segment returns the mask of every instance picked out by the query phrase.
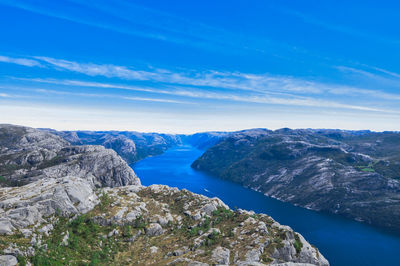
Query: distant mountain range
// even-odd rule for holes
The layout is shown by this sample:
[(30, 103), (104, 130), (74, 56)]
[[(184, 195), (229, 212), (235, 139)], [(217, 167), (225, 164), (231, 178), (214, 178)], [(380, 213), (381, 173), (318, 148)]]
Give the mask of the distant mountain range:
[(234, 132), (208, 132), (189, 135), (179, 135), (122, 131), (64, 131), (44, 130), (60, 136), (73, 145), (99, 145), (113, 149), (130, 164), (149, 156), (159, 155), (171, 147), (183, 144), (190, 144), (206, 152), (192, 164), (193, 168), (221, 178), (230, 180), (263, 193), (264, 194), (309, 209), (337, 214), (370, 224), (400, 230), (400, 132), (391, 132), (353, 131), (330, 129), (303, 129), (293, 130), (285, 128), (273, 131), (265, 129), (253, 129)]
[(115, 150), (127, 163), (131, 164), (149, 156), (160, 155), (169, 148), (186, 143), (203, 150), (211, 147), (230, 134), (227, 132), (213, 132), (197, 133), (192, 135), (152, 133), (143, 133), (131, 131), (58, 131), (51, 129), (39, 129), (61, 137), (73, 145), (100, 145)]
[(130, 164), (149, 156), (152, 156), (161, 154), (166, 150), (174, 146), (182, 144), (181, 139), (178, 135), (151, 133), (143, 133), (128, 131), (58, 131), (50, 129), (41, 129), (43, 130), (59, 136), (74, 145), (100, 145), (115, 150), (126, 162)]
[[(174, 142), (179, 143), (179, 138), (174, 136), (125, 132), (118, 134), (114, 132), (59, 132), (0, 124), (0, 265), (193, 265), (311, 265), (328, 266), (328, 262), (316, 247), (310, 245), (301, 234), (295, 232), (289, 227), (280, 224), (267, 215), (241, 210), (232, 210), (220, 200), (162, 185), (142, 186), (131, 167), (114, 151), (97, 145), (72, 145), (71, 142), (79, 143), (100, 141), (104, 146), (108, 145), (125, 154), (139, 150), (137, 147), (148, 141), (149, 149), (143, 149), (147, 155), (158, 153)], [(145, 156), (142, 152), (133, 155)]]

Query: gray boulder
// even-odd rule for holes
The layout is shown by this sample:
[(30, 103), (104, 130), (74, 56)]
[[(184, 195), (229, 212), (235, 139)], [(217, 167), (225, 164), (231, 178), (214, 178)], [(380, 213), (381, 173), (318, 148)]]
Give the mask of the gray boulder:
[[(10, 234), (16, 228), (21, 229), (37, 223), (45, 222), (47, 217), (58, 213), (62, 215), (79, 214), (85, 213), (93, 209), (99, 202), (99, 201), (90, 183), (86, 180), (79, 178), (66, 176), (62, 179), (52, 179), (39, 180), (33, 183), (21, 187), (9, 188), (0, 188), (0, 206), (6, 211), (0, 214), (0, 234)], [(50, 225), (41, 230), (45, 233), (52, 229)]]
[(229, 265), (230, 259), (230, 250), (219, 246), (220, 247), (215, 248), (212, 253), (212, 258), (217, 264), (228, 265)]
[(15, 257), (11, 255), (3, 255), (1, 256), (0, 257), (0, 266), (12, 266), (17, 265), (18, 262), (16, 257)]
[(15, 230), (15, 229), (11, 223), (9, 219), (5, 218), (0, 218), (0, 235), (7, 235), (12, 234), (13, 230)]
[(146, 230), (146, 234), (149, 236), (156, 236), (161, 235), (165, 232), (164, 231), (160, 224), (156, 223), (151, 223), (147, 229)]

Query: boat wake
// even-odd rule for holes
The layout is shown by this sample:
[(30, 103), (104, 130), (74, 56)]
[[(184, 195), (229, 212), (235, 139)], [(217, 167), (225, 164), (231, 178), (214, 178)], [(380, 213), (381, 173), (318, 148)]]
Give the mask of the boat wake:
[(208, 192), (209, 193), (214, 194), (212, 192), (205, 188), (204, 187), (204, 191)]

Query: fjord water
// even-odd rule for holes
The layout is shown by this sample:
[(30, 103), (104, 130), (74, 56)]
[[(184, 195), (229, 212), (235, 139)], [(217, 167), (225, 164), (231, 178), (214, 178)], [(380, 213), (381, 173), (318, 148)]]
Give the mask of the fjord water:
[(322, 254), (330, 261), (331, 265), (400, 265), (400, 236), (350, 220), (333, 215), (319, 213), (285, 203), (265, 196), (261, 193), (248, 189), (234, 183), (216, 178), (190, 168), (191, 163), (205, 152), (188, 145), (184, 145), (169, 150), (161, 155), (147, 158), (136, 163), (133, 168), (141, 180), (142, 185), (163, 184), (182, 189), (185, 188), (193, 192), (212, 197), (218, 197), (232, 208), (240, 208), (268, 214), (280, 223), (291, 226), (294, 230), (300, 233), (312, 244), (318, 247)]

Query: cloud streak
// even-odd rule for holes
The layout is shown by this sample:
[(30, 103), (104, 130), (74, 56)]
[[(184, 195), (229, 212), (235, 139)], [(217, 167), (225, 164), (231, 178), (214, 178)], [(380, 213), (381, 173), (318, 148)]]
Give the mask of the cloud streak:
[[(379, 84), (379, 86), (386, 85), (397, 88), (400, 87), (400, 74), (380, 68), (372, 66), (366, 65), (360, 65), (369, 70), (357, 68), (344, 66), (336, 66), (335, 68), (342, 72), (346, 74), (351, 74), (357, 78), (362, 81), (366, 81), (370, 83)], [(387, 99), (391, 98), (394, 99), (398, 99), (399, 94), (386, 94), (382, 92), (380, 95), (376, 95), (376, 97)]]
[(55, 68), (56, 70), (67, 71), (83, 74), (94, 77), (99, 76), (110, 78), (117, 78), (127, 80), (148, 81), (191, 86), (220, 88), (232, 90), (239, 90), (275, 94), (294, 93), (313, 94), (322, 93), (321, 84), (283, 76), (272, 76), (267, 74), (261, 75), (233, 72), (206, 71), (200, 72), (190, 70), (185, 73), (175, 72), (165, 69), (141, 70), (137, 70), (124, 66), (120, 66), (108, 64), (81, 63), (67, 60), (36, 56), (34, 58), (49, 67)]
[(64, 91), (55, 90), (41, 89), (34, 89), (35, 92), (45, 94), (67, 95), (72, 96), (76, 96), (94, 98), (105, 98), (109, 99), (110, 98), (126, 100), (133, 101), (138, 101), (151, 102), (164, 103), (185, 104), (194, 104), (191, 102), (174, 100), (172, 99), (159, 98), (143, 97), (137, 97), (118, 95), (113, 94), (87, 93), (80, 93)]
[(0, 54), (0, 62), (6, 63), (10, 63), (20, 65), (29, 67), (38, 66), (40, 67), (41, 65), (38, 61), (30, 59), (24, 58), (16, 58), (5, 56), (1, 56)]
[[(254, 74), (235, 72), (205, 71), (201, 72), (190, 70), (183, 72), (179, 72), (162, 69), (137, 70), (130, 67), (107, 64), (83, 63), (68, 60), (39, 56), (34, 56), (33, 59), (27, 58), (7, 58), (7, 62), (15, 64), (32, 61), (24, 66), (31, 67), (42, 66), (59, 71), (67, 71), (86, 75), (92, 77), (99, 76), (109, 78), (117, 78), (122, 80), (143, 81), (156, 84), (158, 86), (133, 86), (122, 84), (102, 83), (98, 82), (75, 80), (41, 79), (29, 79), (19, 78), (20, 80), (70, 86), (128, 90), (149, 93), (204, 99), (266, 104), (272, 104), (326, 108), (336, 108), (380, 112), (398, 112), (394, 110), (356, 104), (347, 104), (325, 99), (327, 95), (364, 96), (375, 99), (379, 98), (390, 101), (400, 101), (400, 95), (396, 94), (386, 93), (380, 91), (363, 89), (340, 85), (327, 84), (284, 76), (274, 76), (266, 74)], [(159, 102), (182, 103), (178, 100), (163, 99), (158, 99)], [(347, 67), (337, 67), (342, 71), (362, 71)], [(143, 97), (143, 102), (152, 98)]]
[[(75, 72), (91, 76), (102, 76), (110, 78), (117, 78), (127, 80), (147, 81), (189, 86), (221, 88), (231, 90), (237, 90), (250, 91), (255, 93), (270, 94), (275, 94), (287, 96), (293, 96), (292, 94), (310, 95), (328, 93), (335, 95), (364, 95), (389, 100), (399, 100), (400, 95), (380, 92), (381, 91), (363, 89), (341, 85), (327, 84), (303, 80), (291, 77), (283, 76), (273, 76), (266, 74), (253, 74), (234, 72), (207, 71), (203, 72), (188, 71), (185, 73), (175, 72), (164, 69), (142, 70), (135, 70), (129, 67), (107, 64), (81, 63), (67, 60), (36, 56), (35, 59), (41, 61), (37, 64), (45, 64), (58, 70)], [(349, 71), (373, 78), (377, 78), (375, 74), (349, 67), (341, 66), (336, 68), (342, 71)], [(166, 91), (150, 89), (143, 87), (132, 87), (119, 85), (120, 88), (160, 93), (170, 93)], [(81, 83), (82, 86), (103, 87), (107, 84), (97, 84)], [(72, 83), (77, 81), (63, 81)], [(390, 72), (391, 76), (397, 73)], [(8, 63), (14, 63), (11, 59)]]
[[(283, 98), (282, 97), (262, 96), (251, 96), (212, 92), (197, 90), (188, 90), (182, 88), (170, 91), (153, 89), (142, 89), (135, 87), (120, 85), (115, 85), (107, 83), (94, 83), (79, 81), (63, 80), (29, 79), (23, 79), (23, 80), (35, 82), (56, 84), (81, 87), (85, 87), (85, 85), (89, 87), (98, 87), (113, 89), (113, 88), (118, 89), (141, 91), (171, 95), (175, 96), (214, 101), (226, 101), (246, 103), (267, 104), (290, 106), (317, 107), (320, 108), (336, 108), (363, 111), (388, 113), (392, 113), (396, 114), (400, 112), (394, 110), (390, 110), (357, 105), (339, 103), (339, 102), (313, 98), (309, 97), (295, 96)], [(191, 104), (195, 102), (182, 101), (173, 99), (136, 97), (126, 96), (116, 96), (112, 94), (99, 94), (77, 93), (40, 89), (36, 89), (37, 92), (69, 95), (89, 97), (107, 97), (125, 99), (130, 100), (147, 101), (173, 103)]]

